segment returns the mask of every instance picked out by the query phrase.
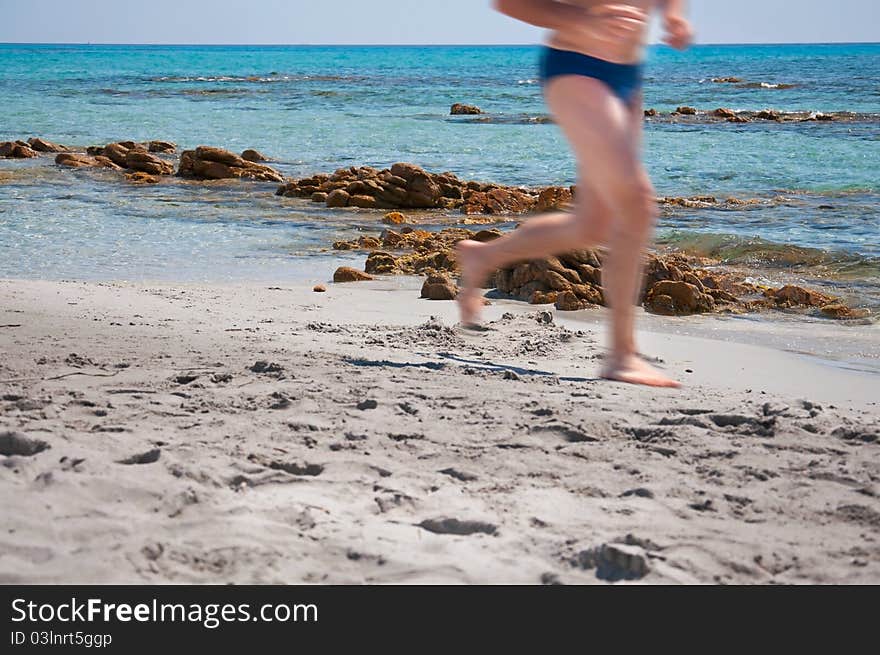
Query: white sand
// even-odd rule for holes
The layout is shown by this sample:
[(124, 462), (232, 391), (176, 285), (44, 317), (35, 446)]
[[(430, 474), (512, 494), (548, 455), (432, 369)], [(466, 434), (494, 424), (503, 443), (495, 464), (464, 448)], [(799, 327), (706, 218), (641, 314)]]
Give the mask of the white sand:
[[(877, 374), (839, 367), (777, 349), (660, 332), (643, 332), (642, 348), (687, 385), (682, 391), (657, 391), (595, 380), (602, 339), (594, 324), (570, 318), (539, 324), (534, 307), (502, 301), (487, 309), (488, 332), (457, 331), (455, 304), (416, 300), (411, 281), (402, 279), (355, 285), (330, 285), (328, 294), (314, 294), (310, 287), (159, 285), (0, 281), (0, 450), (15, 454), (0, 457), (0, 583), (302, 583), (595, 583), (625, 577), (643, 582), (816, 583), (880, 582), (880, 418)], [(260, 359), (280, 366), (281, 372), (256, 373), (248, 369)], [(660, 327), (660, 318), (644, 317), (646, 327)], [(51, 448), (26, 455), (40, 441)], [(149, 453), (140, 464), (119, 463)]]

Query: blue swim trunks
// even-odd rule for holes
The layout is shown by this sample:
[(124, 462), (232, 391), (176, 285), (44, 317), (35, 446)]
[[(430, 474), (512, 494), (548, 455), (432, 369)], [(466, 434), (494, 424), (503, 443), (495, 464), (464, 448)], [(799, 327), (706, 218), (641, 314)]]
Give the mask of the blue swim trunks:
[(540, 58), (540, 77), (543, 84), (554, 77), (564, 75), (579, 75), (596, 79), (606, 84), (624, 103), (628, 104), (641, 89), (643, 82), (643, 64), (618, 64), (594, 57), (570, 51), (544, 47)]

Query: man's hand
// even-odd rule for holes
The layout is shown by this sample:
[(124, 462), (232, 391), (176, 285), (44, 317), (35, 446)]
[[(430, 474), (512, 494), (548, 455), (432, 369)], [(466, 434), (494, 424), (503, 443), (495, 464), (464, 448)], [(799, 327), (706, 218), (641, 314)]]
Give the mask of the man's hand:
[(664, 21), (665, 36), (663, 38), (663, 42), (678, 50), (685, 50), (692, 44), (694, 37), (694, 31), (689, 21), (685, 18), (676, 14), (665, 14)]

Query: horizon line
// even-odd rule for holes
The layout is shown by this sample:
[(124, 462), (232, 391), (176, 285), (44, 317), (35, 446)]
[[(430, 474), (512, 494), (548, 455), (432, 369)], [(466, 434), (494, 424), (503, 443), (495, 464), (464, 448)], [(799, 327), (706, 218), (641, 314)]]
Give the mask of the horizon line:
[[(314, 47), (501, 47), (524, 46), (539, 46), (542, 42), (496, 43), (175, 43), (155, 42), (127, 43), (98, 41), (94, 42), (63, 41), (58, 42), (0, 41), (0, 46), (123, 46), (146, 47)], [(692, 47), (711, 46), (748, 46), (807, 45), (880, 45), (880, 41), (794, 41), (756, 42), (715, 42), (695, 43)], [(646, 45), (669, 47), (657, 41)]]

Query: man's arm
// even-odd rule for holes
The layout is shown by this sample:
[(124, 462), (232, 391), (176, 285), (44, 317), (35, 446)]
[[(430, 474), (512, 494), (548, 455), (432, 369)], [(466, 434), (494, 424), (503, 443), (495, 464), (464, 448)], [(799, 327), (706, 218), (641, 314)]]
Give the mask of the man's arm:
[(672, 47), (682, 51), (690, 46), (694, 38), (693, 29), (689, 21), (685, 16), (686, 10), (686, 0), (661, 0), (659, 6), (662, 12), (664, 27), (666, 31), (666, 35), (663, 40)]
[(669, 15), (675, 15), (682, 16), (685, 11), (685, 0), (660, 0), (660, 7), (664, 14)]

